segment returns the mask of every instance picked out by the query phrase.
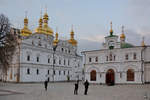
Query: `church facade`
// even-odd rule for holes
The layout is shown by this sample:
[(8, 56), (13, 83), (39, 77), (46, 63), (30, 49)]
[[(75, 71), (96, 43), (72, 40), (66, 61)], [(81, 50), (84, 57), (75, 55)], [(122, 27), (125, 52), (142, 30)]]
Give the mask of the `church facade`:
[[(44, 16), (39, 19), (39, 25), (35, 30), (35, 32), (31, 32), (28, 28), (28, 20), (27, 16), (24, 20), (24, 28), (19, 31), (18, 32), (20, 36), (18, 39), (18, 45), (16, 46), (16, 50), (13, 57), (12, 65), (9, 69), (4, 79), (5, 81), (16, 82), (39, 82), (47, 80), (50, 81), (66, 81), (77, 80), (77, 79), (81, 80), (82, 78), (82, 71), (83, 69), (81, 64), (82, 60), (81, 55), (80, 57), (77, 53), (77, 42), (74, 38), (74, 33), (73, 29), (71, 30), (70, 35), (70, 39), (66, 40), (62, 40), (58, 38), (58, 33), (57, 31), (54, 39), (54, 33), (52, 29), (48, 26), (48, 20), (49, 18), (47, 13), (45, 13)], [(16, 30), (12, 30), (14, 34), (15, 32), (16, 34)]]
[(120, 41), (118, 41), (118, 36), (113, 34), (112, 26), (112, 22), (111, 25), (110, 35), (105, 37), (105, 41), (102, 45), (102, 48), (98, 50), (88, 51), (83, 51), (82, 53), (84, 57), (84, 64), (85, 80), (87, 80), (91, 83), (106, 84), (110, 85), (117, 84), (137, 84), (150, 83), (150, 46), (145, 45), (144, 40), (144, 38), (140, 46), (135, 46), (125, 41), (126, 37), (125, 36), (124, 31), (122, 28), (122, 33), (120, 36)]

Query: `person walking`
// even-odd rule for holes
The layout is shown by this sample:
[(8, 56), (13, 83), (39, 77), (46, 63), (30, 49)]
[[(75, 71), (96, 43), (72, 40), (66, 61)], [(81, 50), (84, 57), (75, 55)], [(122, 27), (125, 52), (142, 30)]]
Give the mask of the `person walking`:
[(79, 81), (78, 79), (77, 82), (73, 85), (75, 85), (74, 91), (74, 95), (77, 95), (78, 93)]
[(84, 83), (85, 88), (84, 95), (87, 95), (87, 90), (88, 92), (89, 83), (87, 79)]
[(48, 82), (46, 79), (44, 83), (45, 89), (47, 92)]

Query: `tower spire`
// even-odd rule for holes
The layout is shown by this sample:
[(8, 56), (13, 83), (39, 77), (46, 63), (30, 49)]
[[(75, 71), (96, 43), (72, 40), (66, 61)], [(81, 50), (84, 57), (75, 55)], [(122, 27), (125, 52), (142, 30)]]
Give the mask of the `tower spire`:
[(24, 22), (24, 27), (27, 27), (28, 25), (28, 20), (27, 15), (27, 11), (25, 11), (25, 15)]
[(74, 46), (78, 45), (77, 44), (77, 42), (74, 38), (74, 35), (73, 26), (72, 24), (70, 35), (70, 39), (67, 41)]
[(122, 26), (122, 32), (124, 35), (124, 26)]
[(121, 42), (125, 42), (125, 37), (124, 30), (124, 26), (120, 27), (122, 28), (122, 32), (120, 36), (120, 40)]
[(59, 43), (58, 36), (58, 28), (56, 26), (56, 30), (55, 39), (53, 43), (53, 45), (57, 45), (58, 41)]
[(144, 48), (145, 44), (145, 40), (144, 39), (146, 38), (142, 37), (141, 47), (142, 45)]
[(47, 10), (47, 6), (45, 9), (45, 13), (43, 17), (44, 24), (43, 29), (44, 31), (43, 32), (48, 35), (53, 35), (53, 31), (48, 25), (49, 15), (48, 17)]
[(27, 13), (29, 12), (25, 11), (25, 18), (27, 18)]
[(110, 23), (110, 29), (111, 27), (110, 32), (110, 36), (114, 35), (113, 34), (112, 24), (112, 20)]
[(71, 39), (74, 39), (74, 35), (73, 24), (71, 27), (71, 32), (70, 33)]
[(21, 31), (21, 36), (28, 36), (33, 33), (28, 29), (28, 24), (27, 11), (25, 11), (24, 26), (23, 30), (22, 28)]
[(42, 13), (42, 9), (40, 13), (39, 25), (38, 28), (34, 31), (37, 33), (43, 33), (43, 24)]

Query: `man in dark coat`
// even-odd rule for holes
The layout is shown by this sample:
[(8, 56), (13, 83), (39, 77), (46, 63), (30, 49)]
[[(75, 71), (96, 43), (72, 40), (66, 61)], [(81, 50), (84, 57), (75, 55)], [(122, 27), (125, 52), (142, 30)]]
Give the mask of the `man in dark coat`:
[(44, 83), (45, 89), (47, 92), (48, 81), (46, 79)]
[(79, 81), (78, 81), (74, 84), (75, 86), (74, 91), (74, 95), (77, 95), (78, 93)]
[(87, 79), (84, 84), (85, 88), (84, 95), (87, 95), (87, 90), (88, 92), (89, 83)]

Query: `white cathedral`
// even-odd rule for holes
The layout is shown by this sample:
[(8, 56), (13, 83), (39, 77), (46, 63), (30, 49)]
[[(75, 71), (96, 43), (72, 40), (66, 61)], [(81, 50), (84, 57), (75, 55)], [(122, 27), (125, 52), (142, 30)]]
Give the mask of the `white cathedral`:
[(28, 27), (28, 19), (29, 18), (25, 17), (24, 22), (24, 27), (21, 31), (13, 29), (13, 33), (19, 32), (21, 37), (17, 40), (19, 41), (14, 54), (12, 63), (7, 73), (7, 76), (3, 76), (5, 81), (16, 82), (39, 82), (47, 80), (52, 81), (62, 81), (81, 80), (82, 78), (82, 73), (83, 69), (81, 64), (82, 62), (82, 58), (77, 53), (77, 42), (74, 38), (74, 33), (73, 29), (71, 30), (70, 35), (70, 39), (66, 40), (64, 40), (58, 39), (58, 32), (56, 32), (55, 40), (54, 37), (54, 33), (52, 29), (48, 26), (48, 22), (49, 18), (47, 13), (45, 13), (44, 16), (39, 19), (39, 25), (35, 30), (35, 32), (31, 32)]
[(118, 41), (118, 36), (113, 34), (112, 26), (112, 22), (111, 25), (110, 35), (109, 35), (105, 37), (105, 41), (102, 45), (102, 48), (98, 50), (88, 51), (83, 51), (82, 53), (84, 56), (84, 64), (85, 80), (87, 80), (91, 83), (106, 84), (110, 85), (117, 84), (139, 84), (150, 83), (150, 46), (144, 44), (144, 38), (140, 46), (135, 46), (125, 41), (126, 37), (125, 36), (124, 31), (122, 28), (122, 33), (120, 36), (120, 41)]

